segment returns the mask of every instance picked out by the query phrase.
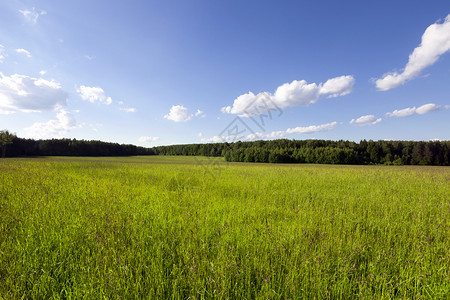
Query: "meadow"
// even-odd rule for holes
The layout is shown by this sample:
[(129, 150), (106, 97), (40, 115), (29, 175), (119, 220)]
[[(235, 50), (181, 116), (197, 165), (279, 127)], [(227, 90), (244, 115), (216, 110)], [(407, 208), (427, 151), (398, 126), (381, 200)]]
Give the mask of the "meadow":
[(91, 158), (69, 157), (21, 158), (0, 159), (0, 299), (7, 299), (217, 299), (263, 299), (390, 298), (444, 299), (450, 296), (450, 167), (309, 165), (228, 163), (218, 158), (153, 156)]

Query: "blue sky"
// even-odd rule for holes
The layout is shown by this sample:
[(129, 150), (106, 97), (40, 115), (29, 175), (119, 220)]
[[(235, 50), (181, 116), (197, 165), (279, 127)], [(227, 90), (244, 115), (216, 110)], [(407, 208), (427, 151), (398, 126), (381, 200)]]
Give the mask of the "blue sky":
[(7, 129), (22, 137), (91, 139), (148, 146), (188, 143), (282, 138), (348, 140), (374, 139), (413, 140), (450, 140), (450, 1), (123, 1), (10, 1), (0, 1), (0, 129)]

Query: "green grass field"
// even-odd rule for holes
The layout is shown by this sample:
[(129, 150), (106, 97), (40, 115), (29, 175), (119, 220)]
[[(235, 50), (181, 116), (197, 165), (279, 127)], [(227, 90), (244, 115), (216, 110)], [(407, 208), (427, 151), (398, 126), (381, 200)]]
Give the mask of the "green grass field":
[(151, 157), (99, 158), (56, 157), (25, 159), (0, 159), (0, 298), (11, 299), (29, 298), (102, 299), (192, 299), (215, 298), (221, 299), (384, 298), (448, 299), (450, 293), (450, 167), (414, 167), (307, 165), (229, 164), (217, 158), (149, 156)]

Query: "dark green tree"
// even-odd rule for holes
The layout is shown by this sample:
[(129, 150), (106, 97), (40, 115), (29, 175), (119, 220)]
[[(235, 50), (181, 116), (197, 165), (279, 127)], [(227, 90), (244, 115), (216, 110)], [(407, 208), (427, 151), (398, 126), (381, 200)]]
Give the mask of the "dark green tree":
[(2, 157), (5, 157), (6, 155), (6, 149), (9, 144), (12, 144), (16, 136), (15, 134), (11, 133), (7, 130), (1, 130), (0, 133), (0, 145), (2, 149)]

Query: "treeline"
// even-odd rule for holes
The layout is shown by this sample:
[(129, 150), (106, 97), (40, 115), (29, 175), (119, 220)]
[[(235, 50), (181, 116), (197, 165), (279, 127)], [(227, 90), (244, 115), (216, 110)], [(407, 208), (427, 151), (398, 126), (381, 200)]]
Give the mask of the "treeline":
[(347, 141), (307, 140), (297, 140), (280, 139), (280, 140), (264, 141), (203, 144), (193, 144), (153, 147), (155, 154), (162, 155), (191, 155), (214, 156), (224, 156), (227, 161), (234, 162), (290, 163), (346, 164), (376, 164), (399, 165), (435, 165), (446, 166), (450, 165), (450, 141), (434, 141), (426, 142), (404, 141), (370, 141), (363, 140), (359, 143)]
[(376, 164), (399, 165), (429, 165), (450, 166), (450, 141), (431, 141), (427, 142), (405, 141), (370, 141), (363, 140), (359, 143), (347, 141), (311, 140), (293, 140), (283, 139), (267, 141), (239, 142), (227, 143), (193, 144), (162, 146), (148, 148), (125, 144), (111, 143), (94, 140), (58, 139), (37, 140), (20, 138), (11, 135), (9, 140), (0, 139), (0, 148), (7, 157), (28, 156), (119, 156), (142, 155), (174, 155), (197, 156), (223, 156), (229, 162), (291, 163), (344, 164)]
[(156, 153), (150, 148), (146, 148), (128, 144), (122, 144), (105, 142), (94, 140), (59, 139), (36, 140), (15, 137), (10, 144), (2, 146), (6, 148), (6, 157), (29, 156), (119, 156), (142, 155), (152, 155)]

